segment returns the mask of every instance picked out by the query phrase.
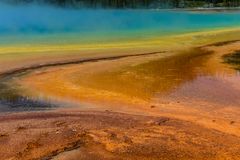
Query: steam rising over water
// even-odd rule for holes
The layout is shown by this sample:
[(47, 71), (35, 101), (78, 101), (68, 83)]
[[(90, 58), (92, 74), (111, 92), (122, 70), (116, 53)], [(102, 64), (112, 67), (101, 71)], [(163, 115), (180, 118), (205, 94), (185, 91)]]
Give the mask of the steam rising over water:
[(132, 37), (133, 38), (149, 37), (170, 34), (174, 34), (180, 32), (184, 32), (197, 31), (205, 29), (214, 28), (236, 26), (240, 25), (239, 16), (240, 18), (240, 12), (226, 13), (196, 13), (184, 11), (168, 11), (146, 10), (85, 10), (83, 9), (79, 10), (58, 8), (54, 8), (49, 6), (29, 5), (12, 6), (0, 3), (0, 44), (13, 43), (19, 43), (19, 41), (29, 43), (33, 40), (37, 43), (41, 43), (47, 39), (49, 42), (53, 41), (57, 42), (59, 38), (55, 38), (60, 35), (64, 35), (65, 41), (72, 40), (85, 40), (114, 39), (116, 40), (120, 38), (127, 39)]

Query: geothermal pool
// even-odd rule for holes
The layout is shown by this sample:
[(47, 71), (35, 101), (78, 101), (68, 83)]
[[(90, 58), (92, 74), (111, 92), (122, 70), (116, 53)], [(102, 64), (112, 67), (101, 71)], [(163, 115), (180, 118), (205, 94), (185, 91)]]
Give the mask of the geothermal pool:
[(231, 27), (239, 27), (240, 24), (239, 19), (240, 14), (239, 11), (225, 12), (216, 12), (212, 11), (204, 12), (193, 11), (143, 10), (79, 10), (55, 8), (41, 6), (43, 7), (28, 5), (30, 6), (9, 6), (0, 4), (0, 17), (1, 21), (0, 26), (0, 45), (7, 45), (21, 44), (30, 45), (68, 44), (79, 43), (86, 43), (101, 44), (107, 42), (114, 42), (155, 38), (161, 36), (172, 35), (207, 30), (219, 29)]
[[(80, 10), (57, 8), (46, 6), (29, 5), (11, 6), (0, 4), (0, 52), (1, 94), (2, 110), (12, 110), (9, 108), (26, 108), (30, 110), (36, 108), (50, 108), (63, 103), (61, 100), (78, 99), (75, 95), (89, 95), (91, 100), (95, 99), (91, 92), (105, 91), (116, 94), (115, 98), (119, 101), (133, 97), (140, 100), (140, 103), (145, 104), (145, 102), (152, 103), (152, 99), (159, 97), (164, 97), (163, 93), (169, 94), (183, 85), (205, 76), (215, 77), (220, 73), (224, 73), (224, 77), (228, 77), (229, 72), (238, 73), (234, 70), (223, 72), (221, 68), (231, 68), (231, 65), (222, 67), (223, 59), (216, 53), (214, 61), (209, 62), (210, 56), (204, 54), (212, 51), (191, 49), (197, 47), (202, 47), (206, 45), (228, 41), (233, 43), (239, 41), (240, 11), (224, 11), (220, 12), (210, 11), (204, 12), (200, 11), (154, 10)], [(119, 67), (108, 70), (103, 74), (93, 72), (91, 76), (80, 69), (82, 65), (98, 61), (113, 61), (110, 66), (114, 65), (114, 59), (119, 59)], [(20, 82), (22, 77), (30, 75), (38, 72), (50, 68), (61, 68), (48, 75), (46, 79), (42, 80), (42, 84), (32, 84), (46, 75), (41, 73), (37, 80), (25, 80), (29, 83)], [(61, 93), (61, 95), (48, 94), (41, 86), (49, 86), (43, 82), (50, 80), (59, 85), (53, 85), (51, 92)], [(69, 79), (55, 79), (55, 72), (60, 75), (66, 72), (69, 65), (73, 66)], [(133, 59), (132, 64), (137, 63), (134, 68), (124, 59)], [(203, 69), (205, 65), (211, 66), (210, 62), (219, 70), (208, 68)], [(108, 102), (104, 97), (97, 94), (96, 99), (102, 98)], [(65, 87), (65, 80), (70, 85)], [(73, 84), (76, 90), (70, 88)], [(181, 54), (187, 51), (187, 55)], [(85, 78), (80, 76), (86, 74)]]
[(240, 137), (240, 20), (240, 12), (236, 10), (201, 11), (197, 10), (188, 11), (172, 10), (78, 10), (32, 5), (6, 6), (0, 3), (0, 156), (4, 159), (97, 159), (150, 159), (157, 159), (161, 158), (170, 159), (239, 159)]

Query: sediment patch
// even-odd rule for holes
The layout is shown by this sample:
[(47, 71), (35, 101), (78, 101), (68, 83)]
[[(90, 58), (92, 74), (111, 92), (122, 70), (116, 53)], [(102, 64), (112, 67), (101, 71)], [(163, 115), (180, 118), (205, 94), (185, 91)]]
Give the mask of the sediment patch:
[[(194, 159), (200, 160), (205, 159), (218, 160), (222, 158), (236, 159), (240, 158), (239, 149), (240, 140), (239, 137), (230, 135), (189, 122), (168, 117), (138, 116), (113, 112), (97, 112), (65, 111), (63, 112), (39, 112), (12, 114), (1, 117), (0, 126), (8, 136), (8, 141), (0, 141), (0, 156), (4, 159), (11, 159), (26, 160), (39, 159), (43, 160), (50, 159), (63, 160), (72, 158), (79, 159), (105, 159), (109, 160), (116, 159)], [(28, 128), (21, 130), (21, 134), (14, 133), (15, 129), (24, 124), (28, 124)], [(64, 125), (56, 125), (60, 122), (64, 123)], [(16, 118), (20, 116), (25, 117), (24, 119)], [(54, 116), (55, 114), (62, 116)], [(39, 117), (44, 116), (44, 119)]]

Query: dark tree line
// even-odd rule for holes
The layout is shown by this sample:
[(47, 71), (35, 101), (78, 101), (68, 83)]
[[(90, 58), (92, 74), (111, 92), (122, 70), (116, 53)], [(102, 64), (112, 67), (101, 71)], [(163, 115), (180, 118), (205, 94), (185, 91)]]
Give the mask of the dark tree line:
[(50, 4), (65, 7), (74, 7), (79, 8), (83, 7), (96, 8), (177, 8), (198, 7), (239, 7), (240, 5), (240, 0), (5, 0), (9, 2), (17, 4), (20, 3), (39, 3)]

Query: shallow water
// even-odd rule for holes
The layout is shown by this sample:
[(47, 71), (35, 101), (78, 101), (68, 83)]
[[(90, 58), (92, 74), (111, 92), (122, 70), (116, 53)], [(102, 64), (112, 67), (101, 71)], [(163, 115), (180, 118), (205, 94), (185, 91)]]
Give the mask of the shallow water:
[(148, 104), (155, 103), (160, 104), (166, 101), (174, 102), (197, 103), (195, 106), (199, 106), (199, 104), (203, 103), (217, 107), (222, 106), (234, 106), (236, 107), (240, 105), (239, 83), (240, 77), (239, 72), (232, 69), (231, 65), (224, 63), (223, 55), (231, 54), (230, 50), (238, 48), (238, 43), (230, 47), (223, 47), (220, 52), (196, 48), (160, 58), (156, 55), (139, 57), (132, 57), (114, 60), (94, 62), (83, 64), (78, 64), (34, 70), (28, 74), (18, 77), (13, 81), (17, 81), (23, 95), (31, 97), (36, 100), (49, 100), (53, 102), (57, 99), (63, 102), (74, 102), (74, 107), (76, 102), (90, 102), (94, 103), (106, 101), (110, 105), (112, 102), (134, 104)]
[[(111, 91), (128, 95), (134, 97), (139, 97), (146, 100), (152, 99), (154, 95), (158, 93), (166, 94), (171, 92), (177, 87), (195, 80), (199, 76), (203, 75), (212, 74), (209, 72), (204, 70), (205, 64), (211, 56), (212, 53), (210, 52), (199, 49), (195, 49), (165, 58), (161, 58), (144, 63), (134, 66), (130, 66), (122, 68), (118, 71), (114, 71), (108, 70), (105, 72), (93, 75), (83, 78), (80, 76), (73, 81), (77, 84), (82, 85), (103, 90)], [(80, 72), (76, 72), (76, 77), (81, 74)], [(71, 76), (74, 77), (73, 73)]]
[(229, 53), (213, 53), (213, 52), (200, 49), (191, 49), (193, 50), (183, 52), (166, 58), (162, 58), (154, 60), (134, 66), (125, 67), (117, 71), (108, 70), (98, 74), (83, 77), (75, 78), (81, 72), (74, 72), (73, 74), (67, 75), (74, 79), (74, 85), (85, 86), (90, 88), (94, 88), (101, 91), (106, 91), (124, 94), (133, 98), (139, 98), (149, 102), (165, 99), (171, 99), (171, 101), (185, 101), (196, 100), (209, 102), (222, 105), (240, 105), (239, 88), (232, 87), (232, 84), (237, 83), (240, 79), (239, 73), (231, 69), (231, 67), (222, 63), (224, 61), (220, 55)]

